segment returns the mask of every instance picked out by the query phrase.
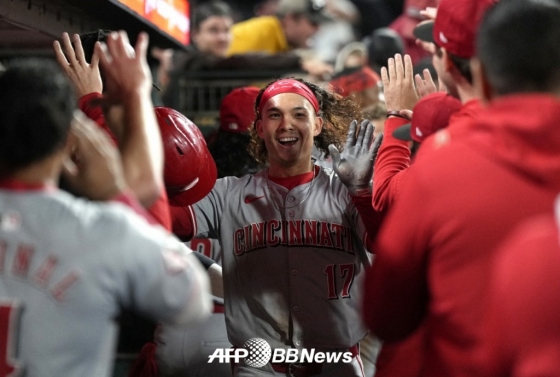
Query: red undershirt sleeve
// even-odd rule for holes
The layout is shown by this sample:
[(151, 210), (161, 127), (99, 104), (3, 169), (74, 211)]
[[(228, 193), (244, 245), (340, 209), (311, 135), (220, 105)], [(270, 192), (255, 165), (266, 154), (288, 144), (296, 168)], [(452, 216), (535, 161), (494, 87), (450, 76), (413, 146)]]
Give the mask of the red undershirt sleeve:
[(402, 174), (410, 165), (410, 152), (407, 141), (398, 140), (392, 136), (394, 130), (408, 123), (408, 120), (396, 117), (391, 117), (386, 120), (385, 124), (384, 139), (378, 153), (374, 168), (372, 205), (374, 209), (378, 211), (382, 211), (389, 207), (393, 202), (399, 190)]
[(355, 196), (351, 194), (351, 198), (364, 224), (367, 233), (366, 242), (366, 247), (370, 252), (374, 252), (373, 246), (383, 219), (385, 215), (385, 211), (379, 212), (374, 210), (371, 203), (372, 197), (371, 195)]

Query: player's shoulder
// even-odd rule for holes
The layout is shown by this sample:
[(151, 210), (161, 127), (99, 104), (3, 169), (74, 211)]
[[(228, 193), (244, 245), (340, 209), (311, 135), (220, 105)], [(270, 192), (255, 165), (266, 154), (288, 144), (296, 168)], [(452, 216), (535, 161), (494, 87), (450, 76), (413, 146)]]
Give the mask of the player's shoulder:
[(127, 235), (133, 234), (139, 238), (143, 238), (147, 237), (151, 234), (164, 232), (162, 227), (149, 225), (145, 219), (137, 214), (129, 207), (125, 204), (117, 201), (97, 202), (75, 197), (62, 191), (59, 195), (53, 196), (50, 204), (51, 210), (52, 220), (64, 225), (68, 230), (68, 234), (79, 234), (86, 238), (97, 239), (99, 244), (106, 240), (116, 241), (125, 239)]
[(229, 193), (233, 190), (236, 190), (237, 188), (244, 187), (253, 179), (253, 175), (249, 174), (241, 177), (230, 176), (219, 178), (216, 182), (213, 188), (212, 192), (217, 193)]

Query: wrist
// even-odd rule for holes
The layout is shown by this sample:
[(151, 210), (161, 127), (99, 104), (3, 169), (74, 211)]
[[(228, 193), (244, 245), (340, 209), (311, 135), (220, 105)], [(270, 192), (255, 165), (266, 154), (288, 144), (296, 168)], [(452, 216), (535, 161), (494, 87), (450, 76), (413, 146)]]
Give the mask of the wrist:
[(388, 110), (386, 114), (387, 118), (394, 117), (402, 118), (403, 119), (410, 120), (409, 118), (401, 114), (399, 110)]

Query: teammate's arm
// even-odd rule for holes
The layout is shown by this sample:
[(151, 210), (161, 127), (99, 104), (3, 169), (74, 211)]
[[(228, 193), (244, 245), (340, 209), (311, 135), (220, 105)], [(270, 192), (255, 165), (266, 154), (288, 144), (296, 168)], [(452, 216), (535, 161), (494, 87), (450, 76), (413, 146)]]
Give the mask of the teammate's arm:
[(138, 198), (145, 207), (149, 207), (158, 197), (163, 187), (163, 147), (150, 96), (152, 85), (151, 74), (146, 59), (146, 53), (148, 42), (148, 34), (140, 33), (134, 51), (131, 51), (126, 32), (112, 33), (107, 40), (107, 47), (104, 51), (99, 43), (95, 47), (95, 54), (99, 55), (100, 63), (106, 77), (106, 90), (104, 96), (105, 103), (109, 109), (106, 114), (107, 119), (112, 129), (116, 131), (117, 136), (122, 135), (119, 144), (125, 170), (125, 176), (129, 186), (133, 187)]
[[(372, 203), (376, 210), (381, 211), (392, 205), (400, 187), (402, 172), (410, 166), (410, 151), (408, 147), (408, 142), (399, 140), (393, 137), (393, 130), (411, 121), (400, 117), (390, 116), (385, 123), (385, 130), (386, 136), (375, 163), (375, 174)], [(393, 58), (389, 59), (388, 69), (382, 68), (381, 75), (386, 101), (387, 109), (393, 111), (411, 110), (417, 100), (412, 77), (413, 73), (412, 64), (409, 56), (402, 58), (399, 53)]]
[[(101, 93), (103, 86), (99, 72), (99, 63), (100, 51), (96, 49), (91, 59), (91, 65), (86, 62), (83, 49), (78, 35), (73, 36), (74, 48), (67, 33), (62, 35), (62, 46), (57, 40), (54, 44), (55, 55), (59, 64), (72, 82), (80, 98), (80, 108), (103, 129), (119, 144), (127, 183), (144, 207), (148, 209), (163, 192), (163, 157), (161, 141), (152, 108), (151, 99), (140, 90), (136, 91), (131, 85), (122, 86), (123, 83), (133, 84), (138, 88), (147, 86), (145, 80), (151, 80), (139, 66), (146, 61), (141, 52), (135, 53), (136, 59), (130, 58), (133, 48), (128, 45), (126, 54), (116, 54), (109, 64), (102, 69), (112, 69), (108, 72), (106, 92), (110, 97), (110, 101), (103, 101), (112, 108), (107, 119), (101, 110)], [(112, 73), (121, 65), (137, 64), (115, 81)], [(106, 121), (110, 121), (108, 127)]]

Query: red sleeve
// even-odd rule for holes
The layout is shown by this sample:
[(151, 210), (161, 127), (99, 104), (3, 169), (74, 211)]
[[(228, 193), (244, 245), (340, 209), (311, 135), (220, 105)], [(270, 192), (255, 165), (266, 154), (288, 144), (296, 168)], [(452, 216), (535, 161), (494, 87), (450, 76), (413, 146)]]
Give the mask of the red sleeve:
[(166, 189), (162, 189), (158, 198), (147, 211), (155, 218), (155, 220), (170, 232), (172, 231), (172, 224), (169, 204), (167, 194), (165, 190)]
[(351, 195), (352, 201), (361, 217), (367, 232), (366, 242), (366, 246), (369, 251), (373, 253), (373, 243), (376, 237), (385, 214), (384, 212), (379, 212), (374, 210), (371, 204), (372, 202), (371, 195), (355, 196)]
[(374, 210), (381, 211), (389, 207), (393, 202), (399, 190), (401, 180), (398, 173), (405, 171), (410, 165), (410, 152), (407, 141), (398, 140), (392, 136), (393, 131), (397, 128), (409, 122), (408, 120), (397, 117), (391, 117), (386, 120), (383, 143), (379, 149), (374, 169), (374, 180), (372, 202)]
[(175, 235), (181, 240), (185, 242), (190, 241), (195, 234), (196, 224), (196, 219), (193, 211), (191, 206), (179, 207), (171, 206), (169, 207), (172, 221), (172, 230)]
[(122, 203), (134, 210), (137, 214), (146, 219), (151, 225), (155, 225), (159, 224), (152, 216), (151, 214), (146, 211), (131, 192), (124, 192), (111, 199), (111, 201), (118, 202)]
[(421, 174), (411, 171), (407, 178), (407, 188), (414, 186), (414, 190), (408, 189), (402, 192), (388, 214), (376, 240), (375, 249), (376, 256), (372, 268), (367, 271), (365, 280), (363, 309), (364, 321), (377, 337), (387, 341), (402, 340), (418, 327), (425, 315), (425, 309), (428, 298), (426, 276), (426, 261), (430, 243), (431, 213), (436, 212), (437, 198), (430, 198), (428, 188), (434, 182), (423, 182)]
[(110, 136), (113, 141), (114, 145), (118, 145), (116, 138), (106, 123), (103, 111), (101, 106), (95, 105), (93, 102), (102, 98), (102, 93), (94, 92), (81, 97), (78, 104), (81, 111), (85, 113), (88, 117), (94, 121)]

